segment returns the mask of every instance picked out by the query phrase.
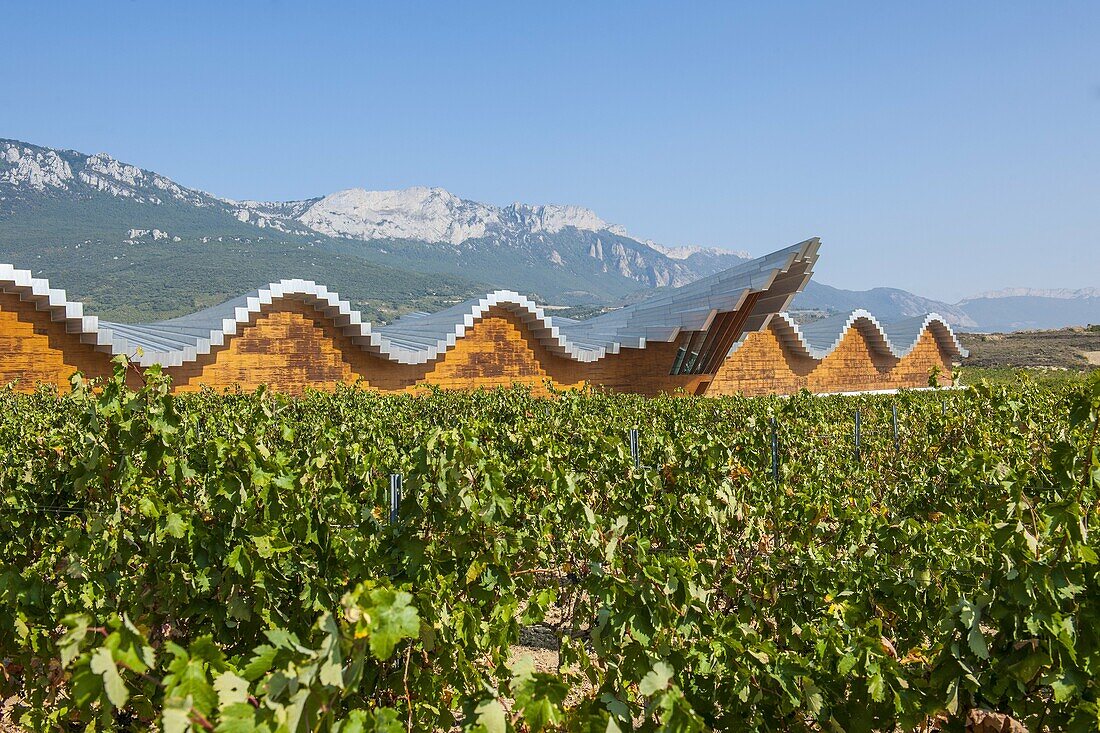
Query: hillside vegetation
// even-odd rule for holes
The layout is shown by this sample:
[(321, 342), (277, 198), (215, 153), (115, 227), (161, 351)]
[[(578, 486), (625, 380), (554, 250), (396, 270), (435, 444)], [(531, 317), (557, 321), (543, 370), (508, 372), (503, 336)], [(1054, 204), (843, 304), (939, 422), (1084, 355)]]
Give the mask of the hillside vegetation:
[(681, 285), (743, 261), (741, 254), (695, 247), (666, 248), (638, 240), (581, 207), (515, 204), (499, 207), (462, 199), (442, 189), (417, 187), (399, 191), (348, 190), (308, 200), (283, 202), (235, 201), (183, 186), (160, 174), (124, 163), (104, 153), (91, 155), (0, 138), (0, 261), (31, 271), (86, 303), (90, 311), (107, 320), (148, 321), (180, 315), (239, 295), (283, 278), (311, 279), (333, 288), (362, 308), (371, 320), (387, 320), (411, 310), (434, 310), (493, 289), (515, 289), (538, 299), (566, 305), (605, 306), (652, 287)]

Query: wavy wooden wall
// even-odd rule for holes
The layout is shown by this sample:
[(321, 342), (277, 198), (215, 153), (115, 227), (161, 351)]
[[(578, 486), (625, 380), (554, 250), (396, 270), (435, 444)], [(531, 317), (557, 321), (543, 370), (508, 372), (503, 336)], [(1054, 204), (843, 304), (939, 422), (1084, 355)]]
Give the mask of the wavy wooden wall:
[[(653, 395), (680, 390), (693, 394), (787, 394), (803, 389), (827, 392), (926, 386), (933, 364), (943, 369), (942, 381), (949, 382), (951, 363), (928, 331), (911, 353), (900, 361), (873, 350), (861, 331), (851, 328), (833, 354), (820, 362), (790, 352), (770, 329), (754, 334), (721, 365), (715, 375), (669, 375), (679, 343), (655, 343), (642, 350), (627, 349), (593, 363), (580, 363), (552, 354), (530, 332), (520, 318), (505, 308), (494, 308), (445, 354), (428, 365), (401, 365), (363, 351), (310, 304), (286, 298), (244, 325), (220, 347), (190, 364), (166, 369), (178, 391), (194, 391), (202, 387), (255, 389), (262, 384), (290, 394), (348, 384), (387, 392), (424, 390), (428, 385), (457, 389), (525, 384), (538, 393), (545, 393), (548, 384), (559, 390), (588, 384), (613, 390)], [(0, 384), (16, 381), (16, 389), (29, 392), (41, 381), (67, 389), (72, 372), (80, 370), (90, 377), (106, 376), (111, 370), (110, 357), (64, 331), (64, 326), (13, 295), (0, 293)]]
[(387, 392), (425, 390), (429, 385), (459, 389), (525, 384), (537, 393), (546, 393), (548, 383), (557, 389), (581, 386), (586, 382), (616, 390), (654, 394), (679, 388), (693, 390), (702, 378), (694, 376), (672, 376), (668, 374), (677, 347), (673, 344), (658, 344), (642, 350), (630, 350), (586, 365), (550, 353), (528, 330), (520, 318), (505, 308), (494, 308), (459, 340), (456, 345), (433, 363), (418, 365), (401, 365), (363, 351), (310, 306), (297, 300), (283, 300), (272, 310), (256, 316), (222, 347), (190, 364), (168, 370), (179, 390), (194, 391), (205, 385), (217, 389), (239, 386), (248, 391), (264, 383), (279, 391), (295, 394), (308, 388), (331, 389), (342, 382)]
[(355, 382), (356, 376), (349, 358), (358, 348), (316, 310), (301, 301), (287, 299), (280, 302), (271, 310), (254, 316), (248, 325), (238, 326), (238, 335), (227, 337), (224, 346), (216, 348), (196, 361), (166, 370), (179, 391), (194, 391), (204, 386), (219, 389), (240, 387), (248, 392), (265, 383), (277, 391), (300, 393), (308, 386), (317, 389), (333, 389), (337, 384)]
[(874, 350), (864, 333), (858, 328), (850, 328), (835, 350), (820, 362), (793, 352), (769, 329), (749, 335), (743, 344), (722, 364), (706, 393), (711, 396), (740, 393), (751, 396), (771, 394), (790, 394), (803, 389), (819, 393), (926, 387), (933, 367), (938, 366), (941, 371), (939, 382), (944, 385), (951, 383), (952, 362), (930, 331), (925, 331), (912, 351), (901, 359)]
[(57, 385), (60, 390), (67, 391), (70, 387), (69, 379), (75, 371), (80, 371), (90, 378), (108, 375), (112, 369), (109, 356), (80, 341), (77, 336), (67, 333), (63, 324), (52, 321), (48, 312), (38, 311), (33, 303), (20, 300), (18, 296), (10, 293), (0, 293), (0, 386), (14, 382), (17, 391), (30, 392), (40, 383)]

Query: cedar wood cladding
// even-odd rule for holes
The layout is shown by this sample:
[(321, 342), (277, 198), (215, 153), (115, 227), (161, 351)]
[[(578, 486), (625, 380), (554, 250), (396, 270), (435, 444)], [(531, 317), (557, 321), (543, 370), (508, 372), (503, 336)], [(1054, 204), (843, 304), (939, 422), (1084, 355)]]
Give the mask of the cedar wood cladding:
[[(577, 363), (548, 352), (515, 314), (503, 309), (489, 314), (438, 361), (425, 365), (402, 365), (365, 353), (308, 304), (289, 299), (251, 320), (241, 333), (196, 362), (166, 369), (178, 391), (194, 391), (205, 385), (217, 389), (240, 387), (248, 391), (264, 384), (276, 390), (297, 395), (307, 388), (332, 389), (341, 382), (383, 391), (408, 391), (436, 385), (447, 388), (472, 388), (524, 384), (541, 393), (549, 382), (557, 388), (579, 387), (585, 383), (617, 391), (650, 394), (683, 390), (688, 393), (761, 395), (792, 393), (804, 388), (818, 393), (926, 386), (933, 365), (940, 366), (942, 382), (950, 383), (952, 356), (927, 329), (909, 354), (899, 359), (875, 350), (862, 330), (850, 327), (833, 353), (819, 361), (793, 352), (770, 328), (750, 335), (711, 375), (669, 375), (679, 344), (656, 344), (640, 350), (625, 350), (593, 363)], [(9, 294), (0, 294), (0, 383), (16, 382), (17, 391), (32, 391), (37, 383), (55, 384), (67, 390), (69, 375), (78, 370), (93, 378), (110, 373), (110, 356), (79, 341), (41, 311)]]

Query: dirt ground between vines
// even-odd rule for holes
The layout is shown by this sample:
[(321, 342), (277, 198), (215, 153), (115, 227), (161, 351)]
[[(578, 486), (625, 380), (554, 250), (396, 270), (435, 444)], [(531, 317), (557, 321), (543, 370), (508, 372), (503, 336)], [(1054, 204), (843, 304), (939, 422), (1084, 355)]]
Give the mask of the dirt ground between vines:
[(0, 733), (23, 733), (24, 729), (18, 726), (10, 720), (11, 715), (18, 701), (16, 695), (6, 699), (0, 700)]

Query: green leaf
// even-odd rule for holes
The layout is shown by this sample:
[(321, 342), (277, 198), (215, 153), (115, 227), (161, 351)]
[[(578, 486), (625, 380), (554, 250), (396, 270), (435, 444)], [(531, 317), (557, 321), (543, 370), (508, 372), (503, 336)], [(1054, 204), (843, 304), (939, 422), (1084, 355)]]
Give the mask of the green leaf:
[(62, 667), (67, 668), (80, 653), (84, 641), (90, 624), (90, 619), (84, 614), (73, 614), (65, 617), (63, 623), (68, 629), (58, 642)]
[(257, 551), (257, 554), (263, 559), (270, 559), (275, 553), (270, 539), (265, 536), (253, 536), (252, 539)]
[(214, 680), (213, 687), (217, 694), (219, 706), (223, 708), (233, 704), (246, 702), (248, 698), (249, 684), (247, 680), (230, 671), (224, 671)]
[(192, 659), (186, 650), (170, 642), (165, 646), (174, 657), (168, 666), (169, 674), (165, 676), (163, 683), (167, 700), (178, 707), (182, 706), (181, 701), (188, 701), (187, 709), (193, 707), (208, 717), (217, 704), (218, 697), (208, 679), (206, 663), (200, 659)]
[(624, 702), (610, 693), (603, 693), (599, 699), (611, 716), (613, 720), (617, 720), (627, 722), (631, 719), (629, 706)]
[(278, 651), (275, 647), (267, 644), (264, 644), (256, 647), (253, 651), (253, 656), (245, 667), (240, 670), (241, 675), (248, 681), (255, 681), (261, 677), (271, 669)]
[(69, 684), (69, 693), (78, 707), (87, 709), (98, 703), (103, 693), (103, 681), (101, 675), (94, 673), (90, 670), (86, 658), (74, 665)]
[(609, 541), (604, 550), (604, 559), (609, 563), (613, 561), (618, 547), (619, 540), (619, 536), (613, 536)]
[(474, 583), (484, 570), (486, 565), (480, 561), (475, 561), (469, 566), (465, 575), (465, 580), (466, 584), (470, 584)]
[(1035, 679), (1040, 671), (1052, 663), (1050, 656), (1044, 652), (1035, 652), (1028, 655), (1020, 661), (1010, 666), (1009, 669), (1016, 678), (1021, 682), (1028, 683)]
[(968, 644), (971, 651), (980, 659), (984, 660), (989, 658), (989, 651), (987, 643), (978, 623), (975, 623), (970, 629), (968, 635)]
[(155, 663), (155, 654), (153, 648), (145, 644), (145, 638), (125, 614), (120, 619), (115, 619), (110, 624), (119, 630), (110, 634), (105, 644), (111, 651), (115, 662), (137, 673), (143, 673), (149, 670)]
[(661, 730), (677, 733), (699, 733), (707, 728), (706, 723), (693, 709), (678, 687), (674, 686), (662, 693), (658, 702), (658, 707), (661, 712)]
[(416, 609), (411, 605), (412, 597), (409, 593), (386, 588), (370, 590), (368, 596), (369, 604), (360, 607), (361, 612), (369, 619), (369, 643), (372, 654), (379, 660), (386, 660), (391, 656), (397, 644), (404, 639), (417, 637), (420, 629), (420, 620)]
[(946, 710), (953, 715), (958, 713), (959, 707), (959, 694), (960, 680), (954, 677), (949, 683), (946, 690), (947, 696), (944, 705)]
[(1078, 692), (1078, 688), (1074, 681), (1068, 676), (1064, 676), (1056, 679), (1051, 682), (1051, 688), (1056, 702), (1065, 702), (1075, 697)]
[(586, 520), (589, 526), (593, 526), (597, 524), (595, 512), (586, 504), (582, 505)]
[(533, 659), (529, 654), (518, 660), (513, 666), (513, 677), (511, 683), (511, 690), (518, 708), (531, 731), (537, 733), (550, 726), (560, 724), (564, 719), (562, 705), (569, 691), (569, 686), (556, 675), (535, 672)]
[(803, 704), (806, 710), (816, 716), (820, 713), (823, 705), (823, 696), (820, 688), (815, 684), (813, 680), (806, 678), (803, 684)]
[(129, 697), (129, 693), (109, 649), (105, 647), (100, 647), (91, 655), (89, 667), (92, 672), (101, 676), (106, 694), (108, 699), (115, 708), (120, 709), (124, 707)]
[[(336, 623), (335, 617), (330, 613), (325, 613), (320, 625), (326, 635), (321, 648), (321, 665), (319, 675), (319, 681), (324, 685), (340, 688), (344, 688), (340, 631)], [(417, 628), (419, 632), (419, 620)]]
[(405, 733), (406, 729), (397, 710), (383, 706), (370, 712), (359, 709), (348, 711), (343, 719), (335, 721), (331, 733)]
[(875, 673), (868, 679), (868, 693), (875, 702), (883, 702), (885, 699), (885, 680), (881, 674)]
[(174, 512), (170, 512), (165, 519), (165, 531), (173, 537), (179, 539), (184, 537), (187, 529), (187, 525), (182, 516)]
[(219, 712), (219, 720), (215, 730), (219, 733), (251, 733), (258, 731), (267, 730), (266, 726), (261, 725), (257, 718), (255, 708), (246, 702), (237, 702), (222, 707)]
[(285, 707), (286, 717), (286, 726), (289, 731), (298, 731), (302, 723), (309, 720), (308, 714), (310, 706), (311, 690), (307, 687), (303, 687), (296, 692), (291, 698), (290, 703)]
[(220, 671), (226, 669), (224, 653), (215, 643), (210, 635), (204, 635), (196, 638), (191, 642), (188, 648), (188, 652), (192, 658), (203, 661), (208, 663), (212, 669)]
[(371, 717), (368, 712), (360, 709), (356, 709), (347, 712), (346, 716), (341, 720), (337, 720), (333, 726), (332, 733), (364, 733), (369, 730), (368, 726), (371, 722)]
[(305, 654), (310, 654), (314, 651), (302, 645), (296, 634), (281, 628), (274, 628), (264, 631), (265, 635), (268, 639), (276, 648), (290, 650)]
[(182, 706), (170, 705), (166, 705), (161, 714), (161, 727), (162, 733), (186, 733), (191, 730), (190, 713), (191, 705), (191, 701), (189, 699), (181, 701)]
[(644, 696), (651, 696), (658, 691), (666, 689), (673, 676), (673, 671), (669, 665), (662, 661), (658, 661), (653, 667), (651, 671), (645, 675), (639, 684), (639, 692)]
[(475, 730), (481, 733), (506, 733), (508, 728), (505, 710), (499, 701), (494, 699), (484, 701), (477, 706), (475, 710), (477, 725)]
[(404, 733), (406, 729), (400, 719), (398, 711), (392, 708), (377, 708), (373, 713), (369, 730), (375, 733)]

